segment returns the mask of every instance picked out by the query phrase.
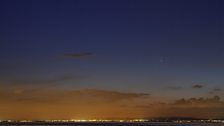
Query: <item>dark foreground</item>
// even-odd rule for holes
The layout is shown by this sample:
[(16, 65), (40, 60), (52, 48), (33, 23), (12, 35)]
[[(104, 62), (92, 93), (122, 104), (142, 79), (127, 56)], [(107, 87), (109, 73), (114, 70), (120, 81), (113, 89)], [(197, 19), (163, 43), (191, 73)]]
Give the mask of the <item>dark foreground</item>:
[(40, 123), (42, 124), (38, 123), (31, 123), (33, 124), (29, 123), (0, 123), (1, 126), (224, 126), (224, 123), (161, 123), (157, 122), (155, 123), (151, 122), (147, 122), (145, 123)]

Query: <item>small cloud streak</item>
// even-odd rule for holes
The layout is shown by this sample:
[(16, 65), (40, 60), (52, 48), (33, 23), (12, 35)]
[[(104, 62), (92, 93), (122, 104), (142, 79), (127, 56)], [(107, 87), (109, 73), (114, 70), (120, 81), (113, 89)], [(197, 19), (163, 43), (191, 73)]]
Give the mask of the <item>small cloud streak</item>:
[(105, 101), (110, 102), (114, 102), (124, 100), (128, 100), (138, 98), (143, 98), (149, 96), (150, 96), (150, 94), (144, 93), (137, 93), (123, 92), (107, 90), (93, 89), (86, 89), (82, 90), (77, 90), (70, 92), (74, 95), (84, 95), (92, 97), (99, 98)]
[(8, 84), (17, 86), (20, 85), (48, 85), (50, 86), (58, 84), (64, 82), (68, 81), (72, 81), (76, 80), (75, 81), (85, 78), (85, 77), (79, 75), (65, 74), (64, 75), (56, 76), (49, 78), (45, 79), (45, 78), (24, 79), (12, 80), (8, 82), (5, 82)]
[(222, 88), (216, 88), (214, 89), (208, 93), (212, 94), (215, 94), (220, 93), (224, 91)]
[(216, 88), (212, 91), (219, 92), (224, 90), (220, 88)]
[(176, 86), (171, 86), (167, 87), (167, 89), (174, 90), (182, 90), (183, 88), (184, 87)]
[(200, 89), (204, 87), (204, 86), (200, 84), (196, 84), (191, 87), (194, 89)]
[(63, 57), (68, 58), (74, 58), (75, 59), (80, 58), (89, 57), (94, 55), (94, 53), (88, 52), (84, 52), (80, 53), (74, 53), (64, 54)]

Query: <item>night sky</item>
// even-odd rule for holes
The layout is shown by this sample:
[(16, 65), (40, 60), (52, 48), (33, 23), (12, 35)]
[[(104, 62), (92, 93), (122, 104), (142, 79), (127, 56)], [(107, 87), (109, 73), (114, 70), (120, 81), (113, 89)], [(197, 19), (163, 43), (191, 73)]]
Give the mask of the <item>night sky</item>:
[(0, 77), (0, 119), (75, 119), (110, 118), (137, 118), (173, 116), (207, 118), (224, 118), (224, 1), (218, 0), (114, 0), (0, 0), (0, 7)]

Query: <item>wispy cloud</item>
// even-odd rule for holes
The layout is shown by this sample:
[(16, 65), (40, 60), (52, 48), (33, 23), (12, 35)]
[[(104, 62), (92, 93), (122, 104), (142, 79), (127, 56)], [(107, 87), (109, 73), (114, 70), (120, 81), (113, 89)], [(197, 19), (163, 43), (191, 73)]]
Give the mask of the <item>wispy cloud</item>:
[(224, 103), (219, 96), (215, 96), (211, 98), (191, 98), (187, 99), (183, 98), (175, 101), (171, 103), (152, 103), (147, 105), (137, 106), (136, 107), (143, 110), (148, 111), (148, 113), (146, 114), (156, 117), (184, 117), (203, 118), (212, 118), (223, 117), (224, 115)]
[(64, 54), (63, 57), (68, 58), (76, 58), (74, 59), (79, 58), (89, 57), (94, 55), (94, 53), (88, 52), (83, 52), (81, 53), (72, 53)]
[(204, 87), (203, 85), (199, 84), (196, 84), (192, 85), (192, 88), (195, 89), (200, 89)]
[(63, 83), (61, 82), (70, 81), (79, 80), (83, 78), (86, 78), (84, 77), (79, 75), (67, 74), (63, 74), (65, 75), (55, 76), (50, 78), (50, 77), (46, 79), (45, 78), (41, 78), (40, 76), (40, 78), (26, 79), (22, 79), (12, 80), (9, 82), (7, 82), (7, 84), (10, 83), (12, 85), (31, 85), (29, 84), (36, 85), (44, 85), (48, 84), (48, 85), (52, 86), (52, 84)]
[(215, 88), (214, 91), (217, 92), (223, 91), (223, 89), (219, 88)]
[(96, 100), (98, 102), (107, 102), (109, 103), (114, 102), (118, 102), (124, 100), (129, 100), (133, 99), (144, 98), (150, 96), (150, 94), (144, 93), (123, 92), (122, 92), (110, 90), (92, 89), (68, 90), (50, 89), (44, 87), (40, 88), (35, 88), (20, 86), (22, 87), (8, 87), (6, 91), (2, 89), (0, 94), (0, 98), (3, 98), (3, 96), (9, 98), (13, 98), (10, 100), (15, 100), (21, 102), (31, 101), (36, 103), (40, 101), (49, 101), (53, 100), (54, 101), (57, 99), (58, 102), (65, 101), (69, 101), (72, 99), (76, 99), (82, 100), (80, 99), (85, 99), (85, 101), (92, 101)]
[(184, 88), (180, 86), (168, 86), (167, 89), (172, 90), (182, 90)]
[(208, 93), (213, 94), (214, 94), (223, 92), (224, 90), (221, 88), (215, 88)]
[(74, 95), (77, 95), (82, 96), (80, 95), (84, 96), (83, 95), (101, 99), (108, 102), (114, 102), (124, 100), (128, 100), (137, 98), (141, 98), (145, 97), (150, 96), (150, 94), (144, 93), (137, 93), (123, 92), (108, 90), (92, 89), (86, 89), (82, 90), (77, 90), (70, 92)]

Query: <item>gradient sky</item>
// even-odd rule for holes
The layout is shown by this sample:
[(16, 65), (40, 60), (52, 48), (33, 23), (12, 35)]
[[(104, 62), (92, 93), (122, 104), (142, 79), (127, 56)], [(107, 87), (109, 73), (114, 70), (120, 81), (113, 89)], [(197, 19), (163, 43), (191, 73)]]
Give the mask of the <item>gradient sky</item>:
[(0, 105), (0, 119), (29, 119), (90, 118), (127, 118), (171, 116), (215, 117), (224, 118), (224, 112), (219, 112), (224, 110), (224, 25), (224, 2), (220, 0), (150, 0), (94, 0), (65, 0), (31, 0), (1, 0), (0, 5), (0, 42)]

